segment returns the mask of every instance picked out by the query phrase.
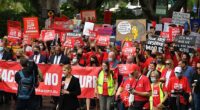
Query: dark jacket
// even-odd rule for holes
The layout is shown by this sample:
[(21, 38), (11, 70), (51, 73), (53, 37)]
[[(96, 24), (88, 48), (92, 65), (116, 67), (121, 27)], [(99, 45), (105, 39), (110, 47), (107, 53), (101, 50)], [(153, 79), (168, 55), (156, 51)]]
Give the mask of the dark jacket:
[[(63, 55), (62, 54), (59, 64), (70, 64), (70, 60), (67, 56)], [(53, 56), (50, 56), (49, 61), (49, 63), (53, 64), (54, 62), (55, 55), (51, 55)]]
[[(47, 63), (47, 58), (44, 56), (40, 54), (39, 64), (40, 63), (44, 63), (42, 62)], [(32, 60), (34, 60), (34, 55), (33, 55), (29, 58)]]
[[(76, 110), (79, 106), (79, 104), (77, 96), (81, 94), (81, 90), (80, 86), (79, 79), (73, 76), (72, 77), (72, 78), (68, 86), (67, 91), (69, 91), (69, 94), (65, 94), (60, 96), (59, 105), (59, 110)], [(66, 77), (63, 77), (62, 81), (64, 81)]]
[(2, 60), (13, 60), (13, 55), (11, 51), (9, 50), (4, 50), (4, 51), (3, 55)]

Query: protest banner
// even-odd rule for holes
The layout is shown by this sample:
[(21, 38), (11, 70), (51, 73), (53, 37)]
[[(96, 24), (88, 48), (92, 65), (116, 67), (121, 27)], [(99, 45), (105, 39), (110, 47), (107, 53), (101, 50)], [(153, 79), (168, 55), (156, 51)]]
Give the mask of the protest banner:
[(123, 47), (122, 50), (122, 55), (128, 57), (126, 56), (132, 55), (130, 56), (135, 56), (136, 54), (136, 47)]
[(191, 19), (190, 21), (191, 31), (194, 32), (198, 32), (198, 31), (200, 27), (200, 19)]
[(175, 42), (176, 47), (180, 50), (178, 51), (190, 53), (193, 52), (194, 46), (195, 48), (196, 40), (196, 36), (195, 36), (189, 35), (191, 36), (178, 36), (176, 37), (174, 42)]
[(42, 29), (41, 34), (42, 39), (44, 42), (54, 40), (55, 36), (56, 35), (55, 30), (43, 30)]
[(116, 32), (117, 30), (116, 40), (119, 41), (126, 39), (139, 41), (146, 41), (146, 20), (144, 19), (139, 19), (135, 20), (117, 20), (116, 23), (116, 29), (117, 27)]
[(90, 30), (91, 32), (94, 28), (94, 23), (89, 22), (85, 22), (84, 28), (83, 31), (83, 35), (89, 36), (90, 34)]
[(79, 98), (94, 98), (94, 89), (95, 91), (97, 77), (101, 69), (100, 67), (87, 67), (73, 66), (72, 69), (72, 73), (75, 77), (79, 78), (80, 85), (81, 87), (81, 96), (80, 94)]
[(85, 22), (96, 22), (97, 18), (96, 14), (96, 10), (83, 10), (80, 12), (81, 16), (81, 20)]
[(69, 32), (67, 32), (66, 35), (66, 37), (82, 37), (82, 33)]
[(21, 27), (21, 23), (18, 21), (14, 21), (8, 20), (7, 23), (8, 40), (14, 42), (17, 40), (19, 40), (22, 36)]
[(154, 50), (152, 49), (156, 48), (157, 52), (162, 53), (164, 52), (164, 46), (166, 39), (161, 37), (155, 36), (151, 36), (153, 37), (149, 37), (145, 46), (145, 49), (148, 50)]
[(106, 36), (98, 35), (96, 39), (96, 44), (99, 46), (109, 46), (110, 44), (110, 36)]
[(183, 26), (185, 22), (189, 22), (190, 18), (190, 14), (188, 13), (177, 12), (173, 12), (172, 21), (172, 23), (177, 24)]
[[(58, 65), (54, 65), (38, 64), (38, 67), (42, 73), (43, 74), (44, 82), (40, 82), (39, 86), (36, 90), (36, 94), (38, 95), (49, 96), (59, 96), (60, 94), (61, 81), (62, 73), (62, 67)], [(20, 65), (18, 62), (10, 62), (0, 61), (0, 75), (2, 78), (2, 82), (0, 82), (0, 90), (4, 90), (6, 92), (15, 93), (17, 92), (17, 88), (18, 86), (15, 81), (15, 73), (20, 70), (21, 70), (21, 66)]]
[[(58, 65), (38, 64), (38, 67), (41, 72), (43, 76), (44, 82), (40, 82), (39, 86), (36, 90), (36, 95), (49, 96), (60, 96), (61, 83), (62, 75), (62, 66)], [(80, 94), (79, 98), (94, 98), (94, 90), (96, 86), (96, 82), (99, 71), (100, 73), (101, 68), (99, 67), (85, 67), (73, 66), (72, 69), (72, 73), (75, 77), (79, 78), (79, 80), (81, 88), (81, 96)], [(17, 62), (10, 62), (0, 61), (0, 76), (2, 77), (2, 81), (0, 83), (0, 90), (11, 93), (17, 93), (17, 90), (18, 86), (15, 81), (15, 75), (17, 71), (21, 70), (21, 67), (19, 63)]]

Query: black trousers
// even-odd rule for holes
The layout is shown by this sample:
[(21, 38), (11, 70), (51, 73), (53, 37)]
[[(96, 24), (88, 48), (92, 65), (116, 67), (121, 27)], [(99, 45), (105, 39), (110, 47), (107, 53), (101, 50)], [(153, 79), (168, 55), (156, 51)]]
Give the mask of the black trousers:
[(38, 104), (39, 98), (35, 96), (32, 96), (34, 97), (30, 97), (32, 98), (28, 100), (17, 100), (16, 109), (17, 110), (39, 110), (39, 102)]
[(133, 105), (130, 106), (128, 110), (143, 110), (144, 105), (148, 102), (146, 101), (134, 101)]

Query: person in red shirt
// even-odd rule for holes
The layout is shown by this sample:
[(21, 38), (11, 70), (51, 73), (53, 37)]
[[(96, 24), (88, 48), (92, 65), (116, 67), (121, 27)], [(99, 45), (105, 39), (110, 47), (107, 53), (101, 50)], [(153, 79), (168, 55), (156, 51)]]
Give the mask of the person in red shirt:
[(130, 93), (134, 95), (134, 100), (132, 104), (129, 108), (129, 110), (137, 110), (148, 109), (147, 106), (149, 102), (149, 97), (151, 93), (151, 87), (149, 79), (144, 75), (142, 75), (140, 71), (140, 67), (138, 66), (135, 70), (133, 74), (133, 75), (136, 80), (132, 85), (131, 87), (132, 87), (129, 91)]
[(150, 99), (150, 110), (162, 110), (165, 106), (164, 107), (164, 102), (167, 100), (168, 94), (166, 89), (163, 85), (163, 83), (159, 82), (160, 75), (158, 71), (153, 71), (150, 76), (151, 82), (152, 82), (151, 86), (152, 92)]
[(161, 74), (161, 76), (160, 81), (164, 83), (165, 83), (165, 87), (168, 87), (169, 80), (173, 77), (175, 77), (174, 69), (173, 62), (171, 59), (168, 59), (165, 61), (166, 67)]
[(170, 105), (169, 103), (171, 110), (188, 110), (188, 106), (187, 108), (188, 103), (192, 101), (191, 90), (188, 80), (184, 75), (183, 77), (182, 68), (180, 67), (176, 67), (175, 69), (175, 73), (176, 77), (173, 77), (169, 82), (167, 90), (170, 97)]
[(116, 95), (116, 99), (117, 99), (119, 95), (122, 103), (121, 107), (122, 106), (121, 108), (123, 108), (123, 110), (128, 110), (128, 108), (130, 105), (129, 100), (128, 99), (130, 94), (129, 91), (131, 87), (131, 85), (135, 82), (135, 78), (133, 78), (133, 75), (134, 74), (130, 73), (128, 78), (124, 79), (121, 84), (117, 91)]

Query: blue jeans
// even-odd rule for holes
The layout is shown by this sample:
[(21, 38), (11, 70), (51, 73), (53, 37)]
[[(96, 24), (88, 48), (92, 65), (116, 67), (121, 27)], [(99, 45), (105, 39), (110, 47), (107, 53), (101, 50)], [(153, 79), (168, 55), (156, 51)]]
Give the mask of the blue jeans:
[(34, 95), (31, 99), (27, 100), (17, 100), (16, 110), (39, 110), (39, 102), (38, 104), (39, 100), (38, 101), (39, 98), (35, 96)]
[(200, 93), (194, 93), (194, 104), (195, 110), (200, 110)]

